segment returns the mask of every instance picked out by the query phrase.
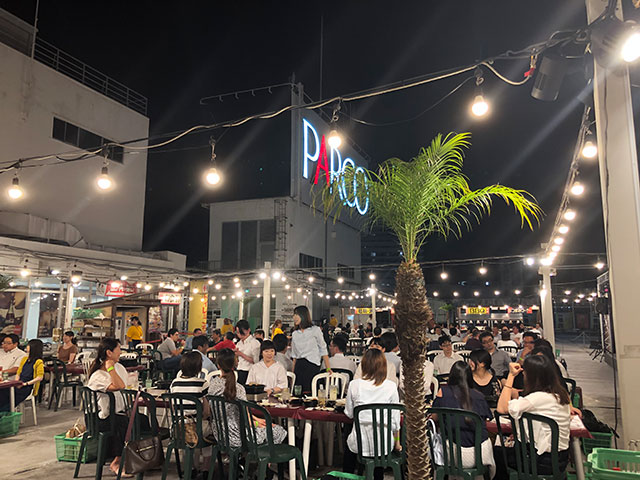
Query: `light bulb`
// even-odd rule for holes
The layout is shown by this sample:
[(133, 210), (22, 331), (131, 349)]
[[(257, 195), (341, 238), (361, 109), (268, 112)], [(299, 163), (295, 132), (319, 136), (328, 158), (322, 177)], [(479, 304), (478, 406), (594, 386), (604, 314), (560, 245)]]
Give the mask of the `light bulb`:
[(560, 234), (564, 234), (568, 233), (569, 229), (570, 228), (566, 225), (560, 225), (558, 229), (558, 231)]
[(109, 189), (112, 187), (113, 183), (109, 175), (107, 166), (103, 166), (101, 170), (101, 174), (97, 178), (96, 183), (99, 189), (104, 191)]
[(434, 297), (438, 297), (439, 296), (439, 292), (435, 291), (434, 290), (433, 295)]
[(598, 153), (597, 146), (595, 142), (591, 140), (587, 140), (583, 145), (582, 154), (583, 157), (591, 159), (596, 157)]
[(25, 278), (26, 277), (30, 276), (31, 272), (30, 271), (28, 268), (25, 267), (21, 269), (20, 272), (21, 277)]
[(337, 281), (339, 284), (343, 284), (344, 283), (344, 279), (343, 277), (339, 277), (338, 276)]
[(540, 264), (544, 266), (550, 266), (553, 262), (553, 258), (549, 257), (545, 257), (547, 258), (543, 258), (540, 260)]
[(373, 281), (374, 280), (376, 279), (376, 275), (374, 273), (370, 273), (369, 276), (369, 280)]
[(72, 270), (70, 279), (72, 283), (79, 283), (82, 279), (82, 272), (78, 271), (73, 271)]
[(518, 289), (517, 288), (514, 292), (515, 295), (519, 295), (521, 294), (521, 290)]
[[(140, 289), (141, 287), (142, 289), (143, 285), (141, 282), (137, 282), (136, 284), (136, 288)], [(72, 276), (72, 280), (73, 282), (73, 278)]]
[(235, 277), (231, 280), (233, 280), (234, 284), (236, 283), (240, 283), (238, 282), (240, 281), (238, 277)]
[(532, 257), (527, 257), (525, 261), (525, 263), (529, 266), (530, 266), (534, 265), (535, 261), (536, 260)]
[(7, 191), (8, 195), (12, 200), (16, 200), (21, 198), (24, 194), (24, 192), (20, 186), (19, 184), (19, 180), (17, 176), (15, 176), (12, 181), (12, 185), (11, 186)]
[(573, 210), (567, 210), (564, 214), (564, 218), (567, 220), (571, 221), (575, 219), (576, 217), (576, 212)]
[(579, 296), (578, 297), (581, 299), (583, 299), (585, 296), (586, 295), (581, 293), (577, 295)]
[(453, 295), (454, 297), (458, 297), (459, 296), (459, 292), (455, 291), (454, 290)]
[(226, 300), (227, 298), (226, 294), (225, 296), (224, 294), (221, 298), (222, 300)]
[(332, 129), (329, 134), (328, 139), (327, 137), (327, 142), (332, 149), (336, 149), (340, 147), (342, 141), (341, 137), (336, 129)]
[(176, 286), (173, 286), (173, 290), (176, 292), (180, 291), (180, 287), (178, 285), (174, 285)]
[(557, 251), (553, 251), (549, 252), (548, 256), (553, 259), (557, 256)]
[(159, 286), (160, 288), (164, 288), (166, 284), (165, 282), (159, 282)]
[(482, 117), (487, 114), (489, 110), (489, 106), (482, 95), (476, 95), (476, 96), (472, 105), (471, 110), (474, 116), (478, 117)]
[(486, 267), (482, 266), (478, 269), (478, 271), (481, 275), (485, 275), (487, 272), (488, 271)]
[(189, 301), (193, 301), (194, 298), (191, 296), (189, 297)]
[(259, 274), (259, 278), (264, 280), (267, 276), (268, 275), (264, 272), (262, 272)]
[(571, 290), (565, 290), (564, 293), (565, 295), (569, 295), (571, 294)]
[(285, 287), (285, 289), (289, 290), (290, 289), (290, 285), (288, 284), (286, 284)]
[(222, 284), (219, 283), (215, 284), (215, 288), (216, 290), (220, 290), (221, 289), (221, 285)]
[(555, 252), (559, 252), (561, 248), (561, 246), (559, 245), (553, 245), (551, 248), (552, 251)]
[(210, 167), (205, 173), (205, 181), (207, 185), (213, 186), (218, 185), (221, 181), (221, 176), (217, 169), (214, 167)]
[(198, 294), (199, 293), (199, 289), (197, 288), (193, 288), (192, 291), (194, 294)]
[(598, 262), (594, 265), (598, 270), (602, 270), (604, 268), (605, 264), (602, 262)]
[(440, 274), (441, 279), (446, 280), (448, 277), (448, 273), (444, 271)]
[(280, 279), (282, 275), (281, 272), (277, 271), (276, 271), (272, 273), (272, 278), (276, 280)]
[(111, 284), (112, 288), (116, 289), (120, 288), (121, 285), (119, 281), (115, 280), (111, 282)]
[(302, 292), (302, 288), (298, 287), (296, 290), (297, 293), (301, 293)]
[(184, 280), (183, 285), (184, 287), (188, 287), (189, 286), (189, 282), (185, 281)]
[(583, 184), (579, 183), (580, 182), (575, 182), (571, 188), (571, 193), (574, 195), (578, 196), (583, 194), (585, 189)]
[(254, 285), (258, 285), (258, 280), (254, 279), (253, 281), (252, 279), (252, 284)]
[(474, 291), (473, 295), (477, 297), (481, 294), (480, 293), (479, 291)]
[(151, 285), (147, 283), (146, 285), (145, 283), (144, 290), (146, 291), (150, 291), (152, 287)]
[(60, 274), (60, 270), (56, 269), (52, 269), (50, 273), (55, 276)]
[(500, 291), (499, 290), (495, 290), (494, 293), (495, 296), (499, 296), (500, 295)]
[(633, 62), (639, 58), (640, 58), (640, 35), (637, 31), (627, 35), (629, 36), (625, 39), (621, 49), (621, 56), (624, 61), (628, 63)]
[(563, 298), (562, 301), (564, 303), (568, 303), (568, 299), (567, 298)]
[(553, 242), (557, 245), (562, 245), (564, 242), (564, 238), (560, 237), (558, 237), (553, 240)]
[(213, 285), (214, 281), (211, 279), (209, 279), (207, 283), (209, 284), (207, 285), (211, 285), (209, 286)]
[(309, 276), (307, 280), (308, 280), (309, 283), (313, 283), (315, 279), (313, 276)]
[(126, 275), (121, 275), (120, 280), (122, 281), (126, 281), (128, 278), (128, 276)]

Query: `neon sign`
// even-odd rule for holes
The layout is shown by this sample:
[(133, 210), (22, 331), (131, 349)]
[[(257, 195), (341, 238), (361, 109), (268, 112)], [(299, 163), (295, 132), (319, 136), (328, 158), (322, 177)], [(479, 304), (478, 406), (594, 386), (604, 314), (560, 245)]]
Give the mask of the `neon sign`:
[[(362, 216), (367, 213), (369, 206), (368, 183), (364, 168), (356, 165), (352, 159), (347, 157), (343, 160), (339, 149), (327, 146), (324, 134), (320, 138), (314, 126), (307, 120), (303, 118), (303, 177), (309, 179), (311, 173), (313, 177), (312, 182), (317, 185), (319, 180), (323, 176), (328, 185), (335, 183), (340, 197), (348, 207), (355, 208)], [(347, 167), (354, 170), (353, 182), (346, 182), (345, 177), (341, 175)], [(311, 172), (310, 163), (315, 161), (315, 172)]]

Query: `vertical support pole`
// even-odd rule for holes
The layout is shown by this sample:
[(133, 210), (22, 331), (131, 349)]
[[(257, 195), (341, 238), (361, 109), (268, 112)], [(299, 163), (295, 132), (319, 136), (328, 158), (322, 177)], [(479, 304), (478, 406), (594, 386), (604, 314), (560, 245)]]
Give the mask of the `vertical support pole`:
[(541, 308), (543, 324), (543, 330), (545, 339), (549, 341), (555, 350), (555, 337), (554, 326), (551, 279), (552, 268), (548, 266), (541, 266), (538, 273), (542, 276), (542, 285), (540, 291)]
[(271, 262), (265, 262), (265, 270), (266, 276), (263, 281), (263, 291), (262, 314), (262, 328), (265, 332), (265, 336), (269, 334), (270, 318), (271, 290)]
[(64, 329), (70, 329), (72, 324), (73, 306), (74, 288), (70, 281), (67, 288), (65, 303), (65, 310)]
[(377, 293), (375, 283), (371, 283), (371, 293), (372, 315), (372, 320), (373, 328), (377, 327), (376, 326), (376, 303)]
[(60, 285), (58, 297), (58, 304), (56, 324), (56, 328), (62, 328), (63, 317), (63, 313), (64, 307), (63, 309), (64, 288), (63, 283), (60, 279)]
[[(640, 385), (637, 374), (640, 369), (640, 331), (637, 327), (637, 286), (640, 282), (640, 187), (629, 76), (627, 66), (620, 61), (615, 67), (606, 68), (594, 61), (594, 107), (598, 141), (598, 150), (605, 236), (608, 262), (615, 351), (624, 439), (622, 448), (627, 448), (632, 440), (640, 440), (640, 418), (637, 414), (637, 400), (640, 396)], [(588, 21), (592, 22), (598, 18), (608, 4), (601, 0), (586, 0)], [(616, 16), (622, 17), (621, 4), (617, 1)]]

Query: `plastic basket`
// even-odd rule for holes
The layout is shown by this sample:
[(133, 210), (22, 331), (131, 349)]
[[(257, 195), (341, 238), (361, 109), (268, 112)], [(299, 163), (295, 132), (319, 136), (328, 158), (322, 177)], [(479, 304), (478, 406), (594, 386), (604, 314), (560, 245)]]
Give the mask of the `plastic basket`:
[(325, 474), (320, 478), (323, 480), (335, 479), (340, 480), (366, 480), (366, 477), (357, 475), (355, 474), (336, 471), (332, 471)]
[(610, 450), (613, 433), (609, 432), (608, 433), (600, 432), (590, 432), (593, 438), (582, 438), (582, 448), (586, 457), (596, 448), (606, 448)]
[(0, 412), (0, 438), (10, 436), (16, 435), (19, 429), (20, 421), (22, 414), (21, 412)]
[(606, 448), (596, 448), (589, 454), (588, 459), (591, 466), (592, 480), (640, 480), (640, 452), (634, 451), (610, 449)]
[[(54, 436), (56, 447), (56, 455), (58, 461), (75, 462), (78, 460), (82, 438), (84, 437), (66, 438), (64, 433), (59, 435)], [(97, 439), (88, 439), (86, 446), (80, 463), (87, 463), (96, 459), (97, 455)]]

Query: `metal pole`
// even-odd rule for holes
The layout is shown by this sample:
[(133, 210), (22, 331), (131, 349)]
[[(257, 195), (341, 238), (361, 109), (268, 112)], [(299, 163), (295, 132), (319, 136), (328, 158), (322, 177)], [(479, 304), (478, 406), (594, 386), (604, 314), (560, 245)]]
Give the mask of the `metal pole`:
[(71, 328), (72, 325), (73, 305), (74, 288), (70, 281), (67, 288), (67, 295), (65, 301), (65, 313), (64, 328), (67, 329)]
[(60, 281), (60, 287), (58, 297), (58, 306), (56, 324), (56, 328), (62, 328), (62, 324), (63, 316), (62, 318), (63, 310), (64, 287), (62, 281)]
[(371, 293), (372, 315), (372, 320), (373, 328), (377, 327), (376, 326), (376, 298), (377, 294), (376, 290), (375, 283), (371, 283)]
[(33, 59), (35, 55), (35, 50), (37, 31), (37, 27), (39, 12), (39, 6), (40, 0), (36, 0), (35, 15), (34, 25), (33, 32), (32, 40), (31, 53), (31, 58)]
[(270, 315), (271, 293), (271, 262), (265, 262), (265, 270), (266, 276), (263, 282), (263, 293), (262, 316), (262, 328), (267, 336), (268, 335), (270, 323)]
[[(640, 331), (637, 327), (637, 287), (640, 283), (640, 189), (632, 104), (628, 68), (623, 64), (612, 71), (594, 62), (594, 107), (598, 141), (598, 149), (605, 238), (607, 251), (616, 360), (624, 439), (623, 448), (628, 446), (630, 440), (640, 439), (640, 417), (637, 413), (637, 400), (640, 396), (640, 383), (637, 378), (640, 367)], [(601, 0), (586, 0), (587, 15), (590, 22), (594, 21), (604, 10), (606, 3)], [(619, 1), (616, 10), (618, 16), (623, 15)]]
[(551, 278), (552, 268), (548, 266), (542, 266), (539, 270), (539, 274), (542, 275), (542, 285), (540, 291), (541, 308), (543, 324), (543, 330), (545, 339), (549, 341), (555, 350), (555, 337), (553, 311)]

